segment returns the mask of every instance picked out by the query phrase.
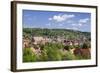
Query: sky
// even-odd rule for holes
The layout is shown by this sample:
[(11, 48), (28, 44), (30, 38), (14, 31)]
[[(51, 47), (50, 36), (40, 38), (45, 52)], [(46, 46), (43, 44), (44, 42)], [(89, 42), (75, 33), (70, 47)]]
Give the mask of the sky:
[(55, 29), (68, 29), (81, 31), (86, 32), (90, 32), (91, 30), (91, 13), (84, 13), (80, 12), (82, 13), (76, 12), (66, 12), (52, 11), (43, 11), (29, 10), (23, 10), (22, 16), (22, 20), (23, 28), (40, 28), (44, 29), (42, 28)]

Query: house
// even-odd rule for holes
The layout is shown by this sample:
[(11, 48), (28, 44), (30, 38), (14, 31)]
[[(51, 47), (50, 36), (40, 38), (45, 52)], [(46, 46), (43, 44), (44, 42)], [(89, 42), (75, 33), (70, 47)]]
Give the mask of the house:
[(23, 46), (22, 44), (23, 48), (28, 48), (30, 45), (30, 40), (28, 38), (24, 38), (23, 41)]
[(34, 44), (38, 44), (45, 39), (42, 37), (35, 36), (31, 39), (35, 40), (33, 42)]
[(64, 40), (64, 45), (73, 45), (72, 41), (68, 40)]
[(44, 44), (51, 41), (52, 40), (46, 37), (35, 36), (33, 37), (34, 41), (33, 43), (36, 44)]
[(72, 42), (73, 46), (74, 44), (75, 46), (80, 44), (80, 41), (78, 40), (73, 40)]

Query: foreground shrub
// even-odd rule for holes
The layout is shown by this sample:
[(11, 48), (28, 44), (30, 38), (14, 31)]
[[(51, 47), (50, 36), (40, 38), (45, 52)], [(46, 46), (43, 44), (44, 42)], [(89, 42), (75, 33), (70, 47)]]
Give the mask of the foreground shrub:
[(32, 51), (30, 48), (24, 48), (23, 51), (23, 62), (32, 62), (37, 61), (37, 57)]
[[(47, 61), (54, 61), (69, 60), (77, 60), (86, 59), (90, 59), (91, 58), (90, 49), (85, 49), (75, 48), (74, 53), (73, 51), (73, 54), (71, 50), (73, 46), (69, 45), (65, 46), (61, 45), (58, 45), (61, 43), (57, 44), (59, 43), (48, 43), (44, 45), (40, 45), (39, 43), (39, 46), (41, 50), (40, 54), (37, 54), (30, 49), (32, 48), (24, 48), (23, 51), (23, 62), (32, 62)], [(87, 47), (84, 43), (83, 46), (84, 48), (88, 48)], [(59, 48), (63, 48), (66, 50), (61, 49)]]
[(82, 49), (88, 49), (89, 47), (90, 46), (86, 43), (83, 43)]
[(75, 55), (73, 54), (69, 51), (68, 52), (67, 51), (65, 55), (62, 55), (62, 60), (74, 60), (75, 59)]
[(47, 51), (45, 51), (48, 58), (48, 62), (49, 61), (61, 60), (61, 55), (60, 50), (55, 46), (57, 45), (50, 45), (50, 44), (46, 46), (43, 48)]
[(91, 57), (90, 49), (75, 49), (74, 52), (75, 57), (76, 55), (76, 59), (90, 59)]
[(39, 57), (39, 61), (48, 61), (48, 57), (47, 53), (45, 49), (44, 48), (41, 52), (41, 55)]
[(77, 49), (81, 48), (81, 45), (74, 45), (74, 48)]
[(72, 45), (67, 45), (63, 47), (65, 48), (64, 49), (69, 51), (70, 50), (74, 48)]

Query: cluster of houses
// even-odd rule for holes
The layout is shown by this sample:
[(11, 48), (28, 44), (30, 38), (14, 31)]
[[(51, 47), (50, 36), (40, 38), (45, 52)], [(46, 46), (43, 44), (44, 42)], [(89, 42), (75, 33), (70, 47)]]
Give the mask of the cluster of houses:
[[(54, 39), (51, 38), (39, 36), (33, 36), (31, 39), (27, 38), (23, 38), (23, 48), (26, 48), (32, 46), (33, 43), (35, 45), (40, 44), (44, 44), (45, 45), (47, 43), (62, 43), (64, 45), (82, 45), (84, 41), (82, 39), (76, 40), (69, 40), (62, 38), (52, 38)], [(84, 38), (84, 40), (85, 40), (85, 39)]]
[[(74, 40), (69, 40), (61, 38), (56, 38), (52, 39), (47, 37), (35, 36), (30, 39), (28, 38), (23, 38), (23, 48), (31, 48), (31, 49), (34, 53), (38, 55), (41, 54), (41, 48), (37, 45), (40, 44), (44, 44), (45, 45), (47, 43), (61, 43), (66, 46), (67, 45), (81, 45), (85, 42), (83, 41), (86, 41), (85, 37), (84, 39)], [(81, 53), (85, 55), (89, 54), (90, 56), (90, 50), (89, 49), (85, 50), (80, 49), (80, 50), (75, 49), (77, 50), (74, 49), (74, 51), (72, 48), (72, 52), (75, 54), (80, 54)], [(35, 44), (35, 48), (34, 46)], [(83, 51), (83, 52), (82, 53), (82, 51)]]

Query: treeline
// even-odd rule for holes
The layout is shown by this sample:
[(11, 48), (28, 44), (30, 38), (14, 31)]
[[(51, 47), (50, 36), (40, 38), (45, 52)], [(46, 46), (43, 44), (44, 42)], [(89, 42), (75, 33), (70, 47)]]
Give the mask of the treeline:
[(79, 39), (80, 37), (80, 39), (84, 37), (88, 39), (89, 40), (91, 40), (90, 36), (91, 38), (91, 36), (90, 32), (84, 32), (72, 30), (64, 29), (47, 29), (33, 28), (23, 28), (23, 35), (24, 37), (29, 36), (29, 37), (34, 36), (41, 36), (52, 37), (50, 38), (54, 37), (57, 38), (58, 37), (62, 37), (66, 39), (71, 39), (71, 40), (75, 39)]

